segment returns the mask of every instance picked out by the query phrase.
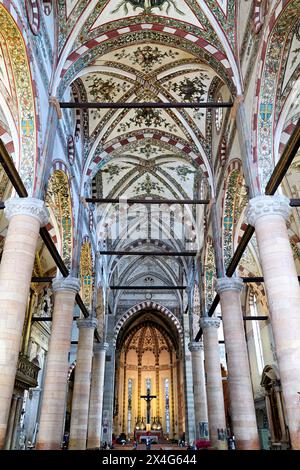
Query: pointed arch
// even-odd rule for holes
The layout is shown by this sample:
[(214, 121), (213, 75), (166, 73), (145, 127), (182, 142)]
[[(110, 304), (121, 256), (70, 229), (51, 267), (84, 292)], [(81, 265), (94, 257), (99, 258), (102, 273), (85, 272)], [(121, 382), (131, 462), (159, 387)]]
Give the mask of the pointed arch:
[(1, 26), (0, 43), (0, 50), (2, 75), (0, 91), (0, 103), (12, 110), (12, 114), (15, 121), (14, 124), (15, 129), (10, 129), (13, 134), (17, 129), (18, 143), (18, 151), (16, 151), (15, 162), (16, 167), (25, 186), (29, 194), (32, 195), (35, 181), (36, 167), (38, 156), (38, 122), (36, 113), (35, 90), (35, 86), (32, 77), (28, 52), (25, 43), (23, 33), (19, 27), (20, 22), (16, 23), (17, 14), (10, 2), (7, 2), (7, 8), (0, 2), (0, 22)]
[(70, 269), (72, 264), (73, 242), (73, 227), (72, 204), (71, 193), (67, 174), (61, 169), (55, 169), (52, 174), (48, 183), (47, 191), (45, 200), (46, 204), (50, 209), (54, 216), (61, 235), (61, 245), (60, 249), (61, 255), (68, 269)]
[(84, 303), (87, 309), (91, 310), (92, 306), (93, 288), (93, 261), (91, 243), (89, 237), (84, 237), (83, 242), (81, 247), (80, 266), (81, 295)]
[(138, 312), (146, 309), (150, 309), (159, 312), (169, 319), (174, 325), (179, 335), (180, 340), (183, 341), (183, 330), (181, 325), (178, 319), (170, 310), (158, 303), (151, 301), (146, 301), (135, 305), (124, 314), (119, 320), (116, 325), (114, 329), (114, 342), (116, 343), (120, 330), (129, 319)]
[(222, 228), (223, 240), (223, 249), (225, 268), (227, 268), (234, 251), (234, 241), (236, 237), (236, 232), (239, 225), (240, 219), (248, 201), (244, 178), (242, 171), (242, 166), (241, 161), (236, 159), (236, 160), (231, 161), (227, 169), (227, 173), (225, 178), (223, 190), (223, 199), (222, 203), (223, 207)]
[(213, 302), (215, 295), (215, 287), (214, 287), (216, 275), (216, 268), (214, 250), (213, 245), (213, 241), (211, 237), (212, 236), (208, 236), (206, 246), (204, 268), (204, 282), (205, 304), (205, 308), (207, 313)]
[[(288, 100), (293, 106), (294, 99), (290, 100), (290, 96), (295, 94), (295, 84), (300, 75), (300, 65), (295, 54), (293, 58), (294, 64), (292, 71), (287, 74), (287, 67), (289, 59), (293, 53), (292, 47), (293, 37), (297, 36), (300, 25), (299, 16), (300, 0), (286, 2), (280, 1), (276, 2), (268, 22), (268, 26), (265, 30), (262, 42), (261, 52), (256, 81), (256, 90), (253, 102), (254, 103), (253, 130), (254, 136), (253, 155), (254, 161), (259, 167), (259, 184), (262, 193), (277, 162), (278, 154), (278, 136), (277, 141), (274, 133), (281, 111)], [(282, 121), (281, 128), (285, 124)]]

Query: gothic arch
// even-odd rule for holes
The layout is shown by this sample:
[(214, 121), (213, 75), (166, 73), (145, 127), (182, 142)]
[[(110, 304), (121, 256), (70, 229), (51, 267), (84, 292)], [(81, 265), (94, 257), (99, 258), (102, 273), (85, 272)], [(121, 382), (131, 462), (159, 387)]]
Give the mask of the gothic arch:
[(73, 218), (71, 193), (67, 174), (61, 169), (55, 169), (52, 174), (48, 183), (47, 191), (45, 201), (47, 206), (50, 207), (60, 231), (61, 239), (61, 244), (60, 251), (63, 259), (68, 269), (70, 269), (72, 264), (73, 240)]
[(91, 243), (88, 237), (84, 237), (83, 242), (81, 247), (80, 266), (81, 295), (84, 303), (86, 307), (90, 310), (92, 306), (93, 288), (93, 261)]
[[(254, 97), (255, 109), (253, 120), (253, 131), (256, 138), (254, 142), (253, 155), (254, 161), (259, 168), (260, 181), (258, 182), (261, 192), (263, 192), (275, 166), (278, 155), (278, 149), (275, 144), (273, 136), (273, 131), (278, 122), (278, 118), (285, 103), (293, 93), (295, 86), (296, 79), (299, 78), (300, 69), (296, 62), (295, 68), (287, 75), (286, 70), (289, 59), (293, 53), (291, 49), (293, 38), (299, 28), (299, 16), (300, 0), (296, 0), (288, 2), (277, 2), (269, 18), (268, 26), (265, 30), (261, 48), (261, 56), (258, 65), (256, 81), (256, 92)], [(273, 93), (275, 88), (278, 93)]]
[[(171, 38), (175, 38), (175, 44), (177, 44), (176, 38), (184, 38), (186, 44), (191, 44), (198, 49), (198, 53), (204, 62), (209, 62), (213, 64), (229, 87), (234, 94), (235, 91), (234, 78), (239, 86), (240, 77), (233, 70), (227, 56), (222, 50), (218, 49), (202, 37), (197, 37), (188, 33), (180, 28), (173, 28), (149, 22), (150, 23), (130, 24), (125, 28), (112, 29), (109, 33), (109, 37), (101, 32), (93, 38), (88, 40), (87, 42), (72, 50), (67, 57), (65, 57), (59, 77), (58, 76), (59, 69), (57, 69), (54, 85), (57, 87), (57, 95), (62, 96), (66, 88), (74, 79), (78, 78), (83, 67), (87, 66), (95, 56), (99, 55), (99, 50), (103, 50), (107, 45), (108, 39), (110, 42), (110, 47), (118, 48), (118, 42), (129, 33), (139, 33), (143, 34), (146, 30), (149, 36), (152, 31), (157, 34), (159, 32), (164, 35), (167, 41)], [(144, 42), (143, 35), (139, 41), (138, 37), (136, 42)], [(112, 45), (112, 41), (116, 42), (116, 46)], [(236, 63), (231, 64), (236, 68)]]
[[(17, 133), (18, 145), (18, 151), (15, 144), (15, 161), (16, 167), (25, 186), (29, 194), (32, 195), (34, 189), (36, 170), (38, 155), (38, 129), (39, 125), (36, 113), (36, 104), (35, 85), (32, 79), (32, 75), (31, 71), (32, 65), (30, 61), (24, 38), (26, 35), (22, 27), (21, 21), (15, 22), (18, 15), (11, 2), (7, 2), (7, 8), (0, 2), (0, 22), (3, 28), (0, 38), (0, 50), (4, 73), (2, 76), (0, 92), (0, 101), (2, 105), (11, 110), (9, 114), (15, 120), (14, 129), (11, 129), (12, 134)], [(10, 98), (9, 103), (6, 99)]]
[(227, 174), (225, 178), (223, 190), (223, 202), (222, 200), (223, 212), (222, 222), (223, 248), (224, 260), (225, 268), (227, 268), (234, 251), (234, 242), (237, 229), (248, 200), (247, 197), (245, 190), (244, 192), (245, 186), (242, 171), (242, 166), (240, 160), (232, 160), (227, 169)]
[(159, 312), (169, 319), (174, 325), (179, 335), (180, 341), (183, 341), (183, 330), (179, 321), (175, 315), (169, 310), (165, 307), (152, 301), (146, 301), (138, 304), (134, 306), (125, 313), (119, 320), (116, 325), (114, 329), (114, 343), (115, 345), (119, 334), (121, 329), (128, 320), (139, 311), (146, 309), (151, 309), (155, 311)]
[(206, 249), (205, 253), (204, 266), (204, 285), (205, 301), (205, 305), (206, 313), (210, 308), (215, 296), (215, 288), (214, 284), (216, 276), (216, 269), (214, 252), (213, 243), (211, 236), (207, 236)]

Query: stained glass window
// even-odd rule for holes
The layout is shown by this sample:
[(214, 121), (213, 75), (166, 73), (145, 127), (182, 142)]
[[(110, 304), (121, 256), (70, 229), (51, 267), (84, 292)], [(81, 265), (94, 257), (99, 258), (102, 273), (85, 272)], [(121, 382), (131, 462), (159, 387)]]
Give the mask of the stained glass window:
[(170, 433), (170, 410), (169, 391), (169, 379), (166, 378), (164, 382), (165, 382), (165, 413), (166, 429), (166, 433)]

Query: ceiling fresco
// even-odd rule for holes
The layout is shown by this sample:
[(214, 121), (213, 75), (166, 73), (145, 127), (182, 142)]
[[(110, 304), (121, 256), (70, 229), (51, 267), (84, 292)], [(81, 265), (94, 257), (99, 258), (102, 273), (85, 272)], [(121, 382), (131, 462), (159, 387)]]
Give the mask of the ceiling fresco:
[[(236, 2), (228, 0), (211, 1), (187, 0), (153, 0), (69, 1), (58, 0), (58, 11), (60, 19), (59, 34), (59, 59), (57, 75), (53, 81), (60, 96), (72, 81), (82, 99), (92, 102), (114, 103), (137, 102), (165, 102), (200, 103), (214, 99), (219, 89), (225, 84), (233, 94), (239, 79), (234, 63)], [(84, 142), (85, 156), (84, 173), (93, 179), (93, 195), (102, 198), (119, 198), (198, 199), (204, 179), (214, 192), (211, 163), (211, 142), (212, 112), (204, 108), (156, 109), (142, 107), (137, 109), (90, 109), (85, 113)], [(189, 250), (195, 241), (195, 228), (204, 226), (203, 210), (193, 206), (179, 207), (172, 212), (165, 208), (151, 208), (150, 215), (146, 206), (122, 208), (111, 205), (97, 205), (97, 231), (100, 247), (109, 249), (154, 251), (152, 250)], [(111, 282), (140, 285), (148, 273), (158, 285), (183, 284), (187, 281), (187, 268), (192, 265), (192, 259), (144, 256), (138, 257), (114, 257), (106, 258), (111, 270)], [(128, 302), (129, 294), (124, 291), (116, 293), (119, 303)], [(168, 301), (181, 302), (179, 292), (173, 292)], [(199, 251), (202, 241), (198, 239)], [(133, 291), (129, 295), (138, 295)]]
[(92, 0), (88, 1), (84, 0), (58, 0), (58, 11), (61, 19), (60, 28), (60, 46), (63, 47), (72, 29), (77, 26), (80, 28), (83, 37), (90, 35), (96, 30), (100, 28), (124, 25), (131, 21), (135, 20), (136, 22), (150, 20), (159, 22), (166, 21), (171, 25), (179, 24), (185, 26), (189, 32), (197, 32), (201, 31), (207, 36), (214, 36), (214, 40), (218, 41), (210, 22), (216, 23), (225, 32), (229, 42), (233, 48), (235, 39), (234, 32), (235, 19), (237, 12), (237, 6), (235, 0), (208, 0), (204, 1), (198, 0), (101, 0)]

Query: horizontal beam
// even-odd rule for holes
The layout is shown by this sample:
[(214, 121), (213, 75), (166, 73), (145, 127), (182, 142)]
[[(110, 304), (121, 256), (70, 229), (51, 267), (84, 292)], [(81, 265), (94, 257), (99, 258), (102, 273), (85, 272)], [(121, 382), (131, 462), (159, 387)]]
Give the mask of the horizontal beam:
[(203, 200), (197, 200), (199, 199), (192, 200), (188, 199), (184, 200), (174, 199), (168, 199), (164, 200), (160, 199), (128, 199), (119, 197), (121, 198), (107, 198), (109, 199), (101, 198), (87, 198), (84, 200), (88, 203), (100, 203), (127, 204), (152, 204), (156, 205), (169, 204), (209, 204), (210, 200), (207, 199)]
[(300, 207), (300, 199), (291, 199), (290, 202), (290, 206), (293, 207)]
[(56, 278), (52, 277), (32, 277), (31, 280), (32, 283), (50, 283)]
[[(243, 320), (245, 321), (249, 321), (266, 320), (270, 317), (267, 316), (243, 316)], [(219, 317), (222, 321), (222, 316), (218, 316), (218, 319)]]
[(255, 283), (264, 282), (264, 278), (262, 277), (243, 277), (241, 278), (244, 283)]
[[(53, 318), (51, 317), (33, 317), (31, 321), (34, 322), (52, 322)], [(76, 320), (80, 318), (81, 317), (75, 316), (77, 317), (73, 317), (73, 320)]]
[(109, 256), (113, 255), (120, 256), (171, 256), (175, 257), (184, 256), (195, 256), (200, 252), (196, 251), (172, 252), (158, 251), (156, 252), (136, 251), (100, 251), (100, 255)]
[(110, 286), (110, 289), (113, 290), (143, 290), (147, 291), (148, 290), (185, 290), (186, 288), (186, 286)]
[(126, 103), (116, 102), (106, 102), (108, 103), (100, 102), (59, 102), (61, 109), (142, 109), (146, 108), (163, 109), (195, 108), (231, 108), (234, 104), (231, 102), (193, 102), (189, 103), (185, 102), (175, 102), (169, 103), (159, 102), (155, 103), (151, 102), (130, 102)]
[(245, 316), (244, 315), (243, 320), (248, 321), (262, 321), (267, 320), (270, 318), (267, 316)]

